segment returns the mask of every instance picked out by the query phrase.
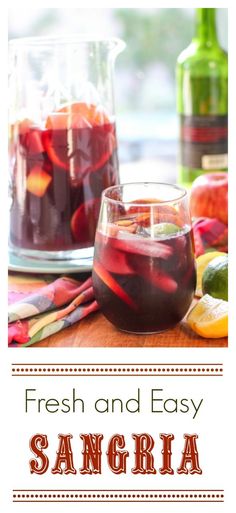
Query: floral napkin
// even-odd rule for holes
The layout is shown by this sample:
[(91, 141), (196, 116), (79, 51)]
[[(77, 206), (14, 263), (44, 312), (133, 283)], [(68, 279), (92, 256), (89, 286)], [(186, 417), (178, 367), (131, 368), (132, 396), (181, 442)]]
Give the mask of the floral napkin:
[(202, 217), (194, 220), (193, 225), (193, 230), (195, 250), (195, 256), (197, 257), (202, 254), (212, 249), (220, 251), (228, 252), (228, 227), (217, 219), (213, 218), (208, 218)]
[(82, 283), (69, 277), (60, 277), (52, 282), (49, 278), (41, 279), (33, 277), (25, 277), (25, 282), (20, 275), (10, 276), (8, 321), (9, 319), (8, 342), (10, 346), (20, 345), (25, 347), (33, 344), (67, 327), (72, 325), (98, 309), (97, 303), (94, 299), (91, 277)]

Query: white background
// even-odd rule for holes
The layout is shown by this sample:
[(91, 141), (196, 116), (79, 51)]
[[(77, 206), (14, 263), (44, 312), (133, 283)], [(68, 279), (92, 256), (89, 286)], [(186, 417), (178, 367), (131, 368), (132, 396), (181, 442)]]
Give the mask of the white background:
[[(99, 513), (103, 512), (158, 511), (162, 513), (183, 513), (218, 512), (231, 513), (234, 509), (235, 470), (234, 465), (235, 449), (233, 439), (235, 435), (235, 365), (236, 359), (235, 342), (235, 275), (234, 268), (236, 259), (235, 230), (235, 178), (236, 174), (235, 141), (235, 121), (236, 103), (235, 65), (232, 52), (230, 72), (230, 169), (231, 228), (230, 259), (231, 264), (230, 275), (231, 302), (230, 349), (69, 349), (48, 349), (8, 350), (6, 344), (7, 238), (7, 160), (4, 149), (7, 145), (6, 123), (7, 119), (7, 77), (3, 70), (7, 69), (6, 60), (7, 27), (6, 14), (2, 11), (0, 32), (3, 39), (1, 46), (1, 90), (2, 112), (6, 113), (1, 118), (1, 185), (0, 189), (1, 239), (1, 324), (1, 403), (1, 486), (0, 513), (42, 513), (79, 511)], [(151, 433), (159, 446), (158, 433), (163, 432), (174, 432), (176, 439), (173, 454), (174, 467), (179, 464), (179, 455), (182, 448), (182, 433), (196, 431), (199, 435), (199, 446), (200, 462), (204, 472), (202, 476), (152, 476), (113, 476), (107, 470), (102, 476), (48, 476), (30, 476), (27, 464), (29, 456), (28, 441), (30, 435), (41, 430), (51, 436), (52, 444), (52, 455), (57, 445), (56, 436), (59, 431), (73, 432), (75, 445), (78, 452), (74, 457), (76, 468), (80, 466), (78, 441), (75, 436), (81, 432), (102, 431), (107, 437), (118, 431), (125, 434), (130, 445), (130, 433), (145, 431)], [(136, 380), (142, 389), (158, 385), (171, 395), (204, 397), (204, 405), (194, 422), (187, 416), (164, 416), (160, 419), (148, 413), (136, 416), (101, 416), (97, 415), (80, 417), (56, 415), (36, 416), (23, 414), (23, 394), (24, 386), (36, 387), (52, 396), (71, 387), (87, 388), (91, 394), (100, 387), (105, 391), (119, 390), (119, 396), (129, 394), (136, 388)], [(142, 503), (64, 504), (11, 504), (12, 488), (43, 487), (49, 488), (53, 482), (55, 487), (78, 488), (100, 487), (149, 488), (225, 488), (226, 503), (203, 504), (181, 503), (172, 504)], [(16, 361), (33, 362), (106, 362), (153, 362), (224, 363), (225, 378), (162, 378), (157, 380), (153, 378), (98, 378), (56, 378), (41, 378), (39, 382), (34, 378), (11, 378), (11, 363)], [(234, 47), (235, 18), (234, 9), (227, 2), (219, 1), (216, 6), (229, 8), (230, 51)], [(146, 2), (144, 7), (197, 7), (199, 3), (193, 2)], [(142, 7), (144, 2), (125, 2), (110, 3), (103, 2), (101, 7)], [(65, 7), (64, 2), (34, 2), (34, 6)], [(215, 7), (217, 2), (201, 2), (202, 7)], [(66, 2), (67, 7), (80, 7), (80, 2)], [(21, 2), (22, 9), (32, 7), (32, 3)], [(160, 465), (160, 454), (157, 446), (157, 469)], [(14, 7), (14, 2), (9, 2), (9, 7)], [(86, 7), (91, 5), (87, 0)]]

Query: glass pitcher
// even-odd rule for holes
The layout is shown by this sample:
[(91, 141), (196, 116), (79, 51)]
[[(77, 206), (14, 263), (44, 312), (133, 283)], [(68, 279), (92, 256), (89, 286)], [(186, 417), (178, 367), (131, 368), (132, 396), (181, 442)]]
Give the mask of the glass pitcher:
[(24, 38), (10, 41), (10, 110), (9, 115), (10, 207), (10, 250), (18, 255), (33, 257), (39, 259), (82, 259), (92, 255), (96, 227), (100, 206), (101, 193), (107, 187), (118, 183), (118, 170), (117, 143), (114, 110), (113, 83), (113, 67), (115, 58), (126, 45), (117, 38), (89, 40), (75, 36)]

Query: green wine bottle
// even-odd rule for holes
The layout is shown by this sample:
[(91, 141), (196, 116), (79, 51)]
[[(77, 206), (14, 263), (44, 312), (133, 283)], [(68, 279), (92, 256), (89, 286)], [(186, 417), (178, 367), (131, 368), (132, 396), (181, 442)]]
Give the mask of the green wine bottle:
[(188, 187), (196, 177), (205, 172), (222, 171), (227, 171), (228, 131), (228, 72), (227, 53), (220, 47), (217, 37), (215, 17), (215, 8), (196, 8), (196, 31), (191, 43), (178, 57), (177, 66), (177, 110), (180, 117), (180, 140), (179, 173), (178, 181)]

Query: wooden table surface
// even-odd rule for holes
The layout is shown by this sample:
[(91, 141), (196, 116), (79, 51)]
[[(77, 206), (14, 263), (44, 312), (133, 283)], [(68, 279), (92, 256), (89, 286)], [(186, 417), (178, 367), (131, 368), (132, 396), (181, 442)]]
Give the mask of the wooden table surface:
[(137, 335), (121, 332), (111, 325), (99, 311), (91, 315), (77, 324), (45, 339), (33, 345), (32, 347), (227, 347), (227, 338), (215, 339), (205, 339), (193, 333), (184, 320), (175, 328), (162, 333), (150, 335)]

